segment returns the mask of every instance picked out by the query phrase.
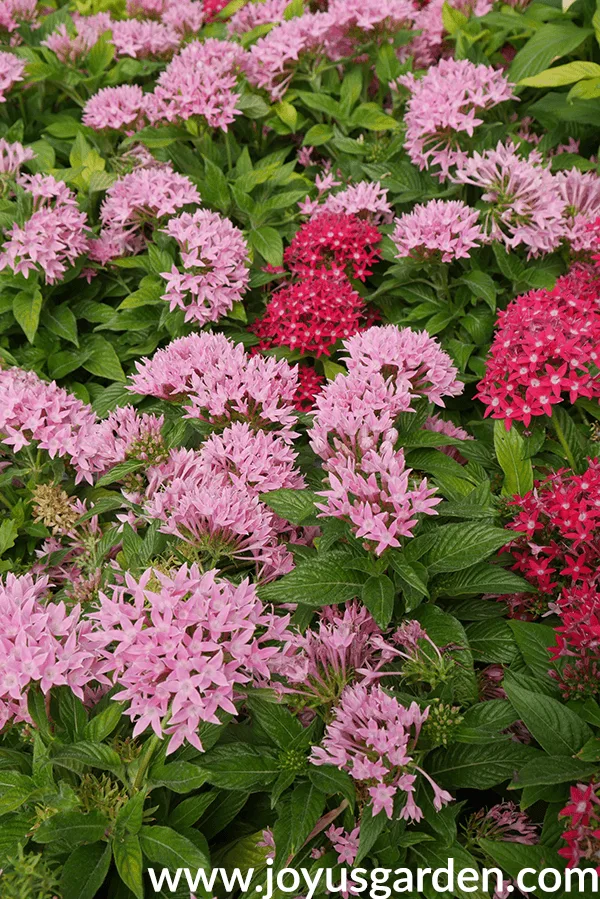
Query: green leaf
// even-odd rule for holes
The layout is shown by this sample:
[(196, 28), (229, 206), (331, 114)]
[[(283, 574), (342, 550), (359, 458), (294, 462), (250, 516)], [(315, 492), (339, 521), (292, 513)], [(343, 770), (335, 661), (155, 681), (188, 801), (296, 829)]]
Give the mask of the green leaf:
[(292, 825), (291, 830), (291, 845), (292, 851), (297, 851), (303, 844), (313, 829), (324, 810), (326, 796), (311, 782), (306, 782), (296, 786), (292, 793), (291, 802)]
[(386, 575), (377, 575), (368, 578), (362, 588), (361, 595), (362, 600), (380, 628), (385, 629), (389, 624), (393, 614), (394, 606), (395, 590), (392, 582)]
[(84, 813), (77, 811), (60, 812), (43, 821), (31, 837), (36, 843), (49, 843), (57, 841), (63, 844), (76, 846), (83, 843), (92, 843), (102, 840), (109, 828), (110, 823), (107, 817), (99, 811), (92, 811), (88, 813)]
[(554, 757), (545, 754), (532, 759), (519, 769), (510, 785), (509, 789), (521, 789), (528, 786), (551, 785), (581, 781), (585, 781), (597, 772), (597, 765), (593, 763), (586, 763), (577, 759), (572, 759), (564, 756)]
[(202, 186), (201, 191), (203, 202), (214, 207), (225, 213), (228, 211), (230, 203), (230, 195), (226, 177), (222, 170), (213, 162), (205, 157), (204, 159), (206, 179)]
[(172, 762), (166, 765), (153, 766), (150, 771), (150, 776), (153, 784), (167, 787), (174, 792), (184, 794), (203, 785), (207, 780), (206, 771), (201, 767), (191, 762), (181, 760)]
[(442, 22), (445, 31), (452, 35), (462, 30), (468, 21), (467, 16), (459, 10), (451, 6), (449, 3), (445, 2), (442, 8)]
[(578, 60), (567, 64), (548, 69), (536, 75), (522, 79), (519, 84), (523, 86), (536, 87), (556, 87), (574, 83), (583, 79), (587, 79), (600, 77), (600, 67), (597, 63)]
[(116, 775), (122, 777), (124, 773), (123, 764), (117, 752), (106, 744), (87, 742), (80, 742), (69, 745), (58, 746), (52, 750), (51, 759), (53, 763), (70, 767), (73, 762), (112, 772)]
[(42, 294), (37, 288), (32, 291), (21, 291), (14, 297), (13, 304), (13, 313), (16, 320), (24, 332), (29, 342), (33, 343), (37, 332), (42, 306)]
[(315, 504), (319, 499), (316, 493), (306, 490), (300, 490), (285, 488), (281, 488), (260, 495), (260, 499), (279, 516), (297, 525), (302, 525), (310, 518), (314, 516), (316, 511)]
[(475, 789), (480, 791), (490, 789), (513, 777), (515, 770), (526, 763), (535, 751), (506, 737), (481, 744), (455, 744), (446, 749), (435, 750), (428, 758), (428, 773), (444, 787), (451, 790), (463, 788)]
[(131, 834), (126, 834), (121, 837), (115, 836), (112, 842), (112, 850), (118, 874), (124, 883), (134, 894), (139, 899), (143, 899), (144, 895), (143, 876), (143, 860), (141, 844), (138, 836)]
[(354, 807), (356, 800), (356, 792), (353, 779), (343, 770), (332, 765), (324, 765), (318, 766), (310, 765), (308, 771), (309, 778), (316, 788), (327, 796), (339, 794), (348, 800), (350, 807)]
[(271, 702), (252, 696), (247, 700), (247, 704), (251, 711), (253, 719), (280, 749), (286, 749), (297, 738), (303, 734), (304, 730), (299, 720), (291, 714), (289, 710), (278, 700)]
[(355, 128), (365, 129), (378, 132), (395, 130), (399, 128), (399, 122), (391, 116), (383, 112), (378, 104), (374, 103), (363, 103), (356, 108), (353, 113), (351, 119), (351, 126)]
[(527, 581), (513, 572), (491, 563), (481, 562), (474, 566), (454, 573), (436, 577), (434, 585), (436, 595), (455, 597), (474, 594), (508, 594), (526, 592), (530, 587)]
[(541, 26), (515, 56), (508, 72), (509, 79), (514, 82), (520, 82), (524, 79), (536, 75), (545, 69), (555, 60), (569, 54), (578, 48), (585, 39), (594, 32), (589, 28), (580, 28), (570, 23), (563, 23), (557, 24), (549, 23)]
[(591, 737), (582, 748), (577, 755), (579, 759), (585, 762), (596, 762), (600, 761), (600, 737)]
[(60, 890), (63, 899), (93, 899), (104, 882), (110, 866), (111, 856), (111, 847), (103, 843), (95, 843), (90, 845), (80, 846), (73, 851), (64, 864), (61, 875)]
[(358, 865), (369, 853), (389, 821), (383, 809), (375, 817), (372, 812), (372, 802), (364, 807), (360, 820), (359, 849), (354, 865)]
[(125, 375), (117, 354), (112, 344), (106, 339), (99, 335), (90, 335), (85, 341), (85, 348), (89, 350), (87, 358), (82, 362), (82, 366), (93, 375), (113, 381), (126, 381)]
[(573, 757), (592, 736), (592, 731), (578, 715), (560, 702), (544, 694), (530, 692), (522, 688), (507, 677), (503, 683), (508, 699), (536, 741), (551, 755)]
[(87, 67), (92, 75), (100, 75), (110, 64), (113, 60), (115, 55), (115, 47), (113, 43), (103, 36), (91, 47), (86, 57)]
[(42, 324), (55, 335), (64, 339), (78, 346), (77, 320), (68, 303), (64, 303), (55, 307), (45, 309), (41, 317)]
[(436, 530), (436, 542), (424, 559), (424, 564), (428, 567), (430, 575), (442, 572), (458, 571), (472, 566), (486, 558), (513, 539), (514, 535), (509, 531), (484, 523), (476, 522), (444, 525)]
[(175, 829), (180, 829), (186, 827), (191, 827), (196, 824), (219, 795), (217, 791), (212, 790), (188, 798), (179, 803), (170, 814), (168, 821), (169, 825)]
[(306, 133), (303, 142), (302, 146), (320, 146), (333, 139), (334, 133), (332, 126), (325, 124), (318, 124), (311, 127)]
[(525, 442), (514, 425), (507, 431), (503, 420), (498, 419), (494, 423), (494, 444), (496, 456), (505, 476), (502, 490), (502, 494), (511, 496), (515, 495), (522, 496), (533, 489), (533, 467), (530, 459), (526, 457), (526, 446)]
[(96, 715), (87, 723), (84, 734), (86, 740), (92, 742), (100, 742), (112, 733), (119, 723), (125, 706), (113, 700), (106, 707)]
[(556, 645), (556, 634), (552, 627), (539, 623), (511, 620), (509, 623), (520, 651), (527, 665), (538, 678), (548, 678), (548, 672), (553, 666), (551, 661), (549, 648)]
[(467, 626), (466, 632), (473, 657), (476, 662), (511, 664), (517, 652), (517, 647), (507, 622), (503, 619), (491, 619), (489, 620), (475, 622)]
[(141, 829), (139, 837), (141, 847), (145, 857), (151, 861), (166, 867), (173, 871), (184, 866), (194, 870), (203, 869), (208, 872), (210, 868), (210, 862), (205, 853), (188, 838), (169, 827), (157, 826), (146, 826)]
[(476, 270), (472, 270), (461, 277), (459, 282), (468, 286), (472, 294), (476, 297), (484, 299), (493, 313), (496, 309), (496, 301), (497, 291), (496, 284), (491, 276), (482, 271)]
[(293, 571), (273, 583), (261, 587), (258, 592), (263, 600), (277, 602), (293, 602), (317, 608), (322, 606), (345, 602), (361, 595), (363, 585), (367, 579), (367, 575), (360, 571), (349, 568), (347, 561), (332, 552), (329, 556), (300, 562)]
[(304, 0), (290, 0), (283, 13), (283, 17), (286, 21), (298, 16), (302, 16), (305, 10), (304, 7)]
[(402, 71), (402, 67), (395, 48), (389, 43), (384, 43), (378, 50), (376, 62), (376, 75), (383, 84), (388, 84), (398, 78)]
[(143, 822), (146, 793), (143, 791), (133, 795), (119, 810), (116, 820), (116, 830), (134, 834), (139, 833)]
[(213, 785), (228, 790), (240, 790), (248, 792), (264, 789), (277, 778), (280, 770), (277, 759), (263, 747), (259, 749), (249, 745), (237, 743), (215, 747), (202, 757), (202, 769), (206, 776), (206, 780)]
[(282, 238), (279, 232), (273, 228), (268, 226), (261, 226), (263, 227), (252, 229), (249, 233), (249, 239), (252, 246), (265, 260), (269, 264), (275, 266), (281, 266), (283, 262), (283, 243)]

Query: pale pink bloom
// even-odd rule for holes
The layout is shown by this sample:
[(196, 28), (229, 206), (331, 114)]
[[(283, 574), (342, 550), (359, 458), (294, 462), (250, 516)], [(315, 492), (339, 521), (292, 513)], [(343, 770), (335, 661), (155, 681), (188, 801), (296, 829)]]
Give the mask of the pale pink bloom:
[(252, 30), (260, 25), (271, 23), (280, 23), (284, 21), (284, 13), (289, 4), (289, 0), (265, 0), (256, 4), (255, 2), (248, 3), (232, 15), (228, 23), (228, 31), (230, 35), (241, 35)]
[(106, 87), (101, 89), (88, 100), (83, 111), (82, 120), (84, 124), (96, 130), (110, 129), (121, 130), (130, 135), (144, 126), (146, 102), (145, 96), (141, 88), (136, 85), (122, 85), (115, 87)]
[(268, 612), (257, 598), (255, 587), (246, 580), (237, 585), (217, 578), (215, 569), (201, 574), (196, 565), (189, 568), (185, 565), (170, 576), (150, 568), (137, 580), (126, 572), (124, 586), (113, 588), (110, 595), (100, 594), (100, 609), (89, 617), (96, 623), (92, 638), (103, 661), (101, 668), (119, 687), (115, 700), (129, 703), (127, 714), (135, 722), (134, 738), (150, 727), (160, 737), (169, 736), (168, 754), (187, 741), (203, 752), (198, 730), (201, 722), (220, 723), (219, 712), (237, 715), (236, 700), (242, 698), (244, 686), (251, 683), (255, 677), (268, 678), (271, 666), (279, 651), (277, 643), (285, 636), (288, 618)]
[(375, 374), (382, 374), (398, 387), (402, 384), (407, 385), (412, 395), (423, 395), (436, 405), (444, 406), (443, 396), (459, 396), (465, 387), (458, 379), (458, 370), (447, 353), (443, 350), (436, 339), (429, 336), (426, 331), (416, 332), (408, 328), (402, 329), (393, 324), (380, 327), (372, 327), (348, 339), (344, 344), (346, 357), (345, 361), (349, 374), (356, 374), (365, 378)]
[(62, 181), (56, 181), (52, 176), (37, 175), (20, 175), (17, 182), (34, 198), (34, 212), (23, 226), (15, 225), (4, 233), (8, 239), (4, 242), (0, 256), (0, 271), (7, 268), (28, 278), (31, 271), (41, 272), (49, 285), (61, 279), (69, 265), (73, 265), (80, 256), (87, 251), (89, 243), (86, 231), (87, 219), (85, 213), (79, 211), (75, 195)]
[(76, 605), (67, 610), (64, 603), (50, 600), (47, 596), (49, 585), (46, 576), (36, 580), (29, 574), (19, 577), (9, 573), (4, 581), (0, 577), (0, 614), (3, 623), (0, 638), (0, 729), (10, 721), (30, 721), (27, 709), (27, 690), (33, 684), (38, 684), (45, 695), (54, 686), (67, 686), (81, 700), (85, 686), (101, 677), (96, 653), (89, 641), (92, 624), (82, 619), (80, 607)]
[(398, 30), (410, 30), (413, 26), (415, 15), (415, 6), (408, 0), (355, 0), (330, 0), (328, 7), (328, 15), (332, 21), (326, 36), (326, 47), (328, 57), (333, 60), (352, 55), (364, 44), (375, 41), (381, 43), (389, 41)]
[[(442, 18), (442, 11), (445, 0), (430, 0), (419, 8), (415, 14), (414, 29), (421, 31), (406, 47), (400, 48), (400, 57), (404, 58), (409, 55), (414, 56), (414, 69), (425, 69), (434, 64), (443, 56), (450, 56), (452, 47), (444, 47), (444, 41), (446, 34)], [(482, 16), (488, 13), (492, 8), (493, 4), (492, 0), (454, 0), (452, 7), (466, 15)]]
[(560, 243), (565, 233), (564, 214), (566, 203), (555, 176), (542, 163), (538, 151), (532, 151), (527, 159), (520, 158), (515, 145), (498, 143), (496, 147), (460, 160), (456, 172), (452, 180), (458, 183), (475, 185), (483, 190), (482, 199), (486, 205), (482, 214), (486, 232), (491, 239), (502, 241), (510, 251), (520, 245), (527, 247), (529, 256), (552, 252)]
[(9, 52), (0, 51), (0, 103), (4, 103), (7, 100), (5, 94), (13, 87), (15, 83), (23, 81), (26, 61), (21, 59)]
[(103, 227), (98, 240), (91, 242), (90, 258), (97, 260), (104, 264), (112, 258), (130, 253), (139, 252), (144, 246), (143, 228), (155, 225), (168, 216), (173, 216), (187, 205), (199, 203), (200, 197), (197, 189), (187, 177), (173, 171), (169, 165), (138, 168), (118, 179), (107, 191), (100, 210), (100, 219)]
[(358, 854), (360, 833), (360, 826), (356, 826), (353, 830), (349, 832), (345, 831), (343, 827), (336, 827), (333, 825), (324, 832), (332, 844), (334, 849), (338, 856), (338, 864), (352, 866), (354, 863)]
[(178, 33), (183, 36), (197, 33), (201, 30), (205, 16), (202, 3), (197, 0), (171, 0), (166, 7), (161, 16), (161, 21), (172, 28)]
[(66, 456), (76, 470), (76, 482), (83, 480), (93, 483), (93, 472), (98, 470), (95, 460), (98, 450), (96, 435), (97, 420), (92, 408), (52, 382), (47, 384), (34, 373), (12, 368), (0, 372), (0, 433), (2, 442), (17, 452), (25, 446), (35, 443), (42, 449), (47, 451), (51, 458)]
[(149, 95), (149, 115), (153, 123), (168, 122), (181, 122), (196, 116), (202, 117), (209, 126), (227, 131), (229, 126), (241, 112), (236, 106), (240, 96), (236, 90), (239, 72), (245, 63), (246, 53), (242, 47), (232, 42), (210, 38), (202, 42), (194, 40), (176, 55), (159, 77), (153, 94)]
[(131, 17), (135, 17), (156, 19), (160, 18), (169, 6), (169, 0), (127, 0), (127, 15)]
[(276, 672), (284, 681), (272, 684), (277, 691), (284, 694), (297, 694), (307, 705), (316, 707), (329, 706), (337, 701), (344, 689), (362, 669), (376, 670), (391, 658), (382, 639), (380, 643), (374, 638), (382, 638), (382, 632), (366, 608), (358, 602), (351, 602), (343, 608), (327, 607), (322, 611), (318, 627), (310, 628), (303, 632), (292, 631), (277, 662)]
[(335, 710), (333, 719), (327, 726), (321, 745), (313, 747), (311, 762), (317, 765), (332, 764), (345, 770), (357, 781), (371, 783), (366, 789), (373, 802), (373, 815), (384, 809), (388, 818), (392, 818), (394, 801), (399, 793), (404, 793), (406, 802), (400, 816), (409, 821), (419, 821), (423, 814), (414, 801), (415, 784), (419, 773), (426, 778), (434, 793), (434, 807), (438, 810), (453, 797), (442, 789), (416, 764), (414, 755), (421, 729), (428, 716), (429, 708), (422, 711), (415, 701), (407, 709), (394, 697), (387, 694), (378, 686), (366, 687), (360, 684), (345, 689)]
[(139, 413), (131, 406), (117, 407), (104, 421), (100, 421), (96, 429), (96, 438), (98, 442), (98, 451), (95, 461), (97, 466), (105, 470), (130, 458), (137, 459), (153, 463), (167, 454), (162, 434), (164, 417), (145, 413)]
[(240, 301), (247, 288), (249, 280), (248, 265), (248, 248), (241, 231), (233, 225), (229, 219), (209, 210), (199, 209), (194, 214), (185, 213), (168, 221), (165, 231), (178, 242), (180, 251), (183, 273), (174, 264), (170, 272), (161, 273), (167, 282), (167, 289), (162, 298), (170, 303), (171, 311), (179, 307), (185, 311), (185, 320), (203, 325), (210, 321), (216, 321), (231, 310), (234, 303)]
[(249, 49), (248, 78), (252, 84), (268, 91), (273, 101), (280, 99), (285, 93), (300, 61), (306, 57), (318, 58), (324, 55), (328, 33), (335, 23), (333, 17), (328, 13), (318, 12), (314, 14), (308, 13), (282, 22), (253, 44)]
[(112, 26), (112, 43), (114, 44), (117, 56), (127, 56), (135, 58), (169, 58), (178, 50), (181, 43), (181, 36), (171, 25), (150, 20), (140, 21), (133, 19), (114, 22)]
[(387, 198), (387, 189), (381, 187), (380, 183), (376, 181), (372, 182), (362, 181), (349, 186), (343, 190), (327, 197), (323, 203), (319, 204), (310, 213), (311, 217), (322, 212), (327, 212), (339, 214), (355, 215), (362, 219), (366, 219), (375, 225), (392, 222), (394, 217), (393, 209)]
[[(428, 417), (423, 426), (425, 430), (428, 430), (443, 434), (448, 437), (460, 440), (474, 440), (473, 436), (463, 429), (452, 422), (441, 418), (437, 413)], [(466, 462), (458, 449), (451, 445), (438, 447), (440, 450), (450, 457), (462, 463)]]
[(0, 174), (14, 175), (18, 174), (21, 166), (26, 162), (35, 158), (35, 154), (31, 148), (25, 147), (19, 142), (8, 143), (3, 137), (0, 141)]
[(461, 201), (446, 201), (433, 199), (426, 204), (415, 205), (410, 213), (406, 213), (395, 220), (396, 228), (392, 235), (392, 239), (398, 250), (398, 258), (409, 257), (422, 262), (440, 261), (447, 263), (460, 258), (469, 258), (472, 249), (481, 245), (486, 240), (485, 235), (478, 222), (479, 212), (471, 208)]
[(439, 179), (445, 179), (453, 167), (467, 159), (467, 152), (460, 146), (459, 135), (473, 136), (475, 129), (484, 122), (480, 114), (514, 97), (513, 88), (503, 73), (489, 66), (474, 64), (467, 60), (449, 59), (429, 68), (423, 78), (417, 80), (412, 73), (399, 77), (398, 83), (408, 89), (411, 95), (407, 103), (405, 116), (406, 132), (405, 147), (412, 162), (422, 169), (436, 168)]
[(24, 23), (28, 23), (34, 28), (38, 27), (37, 22), (37, 0), (0, 0), (0, 31), (4, 31), (14, 36), (10, 42), (20, 43), (21, 39), (12, 33), (17, 31), (20, 25)]
[(137, 363), (137, 374), (131, 378), (131, 391), (167, 399), (187, 398), (189, 403), (185, 408), (189, 417), (208, 421), (215, 426), (225, 427), (233, 421), (246, 420), (254, 430), (277, 430), (288, 441), (295, 436), (292, 428), (298, 418), (293, 403), (298, 384), (297, 368), (284, 361), (258, 355), (248, 356), (242, 344), (235, 344), (223, 335), (215, 333), (201, 333), (178, 339), (163, 349), (156, 352), (152, 358)]
[(303, 476), (296, 466), (297, 455), (288, 442), (275, 432), (253, 429), (248, 422), (234, 422), (220, 434), (214, 433), (204, 442), (198, 454), (198, 469), (208, 480), (217, 479), (222, 482), (242, 486), (251, 493), (258, 494), (280, 489), (302, 489), (306, 486)]
[(62, 24), (43, 41), (42, 45), (47, 47), (54, 52), (60, 61), (64, 63), (77, 64), (85, 57), (103, 34), (110, 31), (113, 26), (113, 22), (109, 13), (101, 12), (90, 16), (84, 16), (77, 13), (72, 14), (73, 23), (76, 30), (75, 35), (69, 32), (66, 25)]
[(359, 461), (353, 457), (343, 454), (330, 458), (325, 465), (328, 475), (328, 489), (318, 493), (326, 501), (316, 504), (321, 511), (321, 517), (335, 517), (349, 522), (352, 526), (354, 534), (379, 556), (389, 547), (401, 547), (401, 538), (412, 537), (414, 528), (418, 522), (417, 514), (435, 515), (434, 507), (441, 501), (441, 497), (435, 497), (436, 488), (429, 488), (426, 477), (418, 481), (410, 479), (411, 470), (405, 467), (404, 454), (401, 449), (394, 451), (390, 445), (378, 451), (373, 449), (363, 453)]
[(600, 217), (600, 177), (593, 171), (584, 173), (575, 168), (568, 171), (560, 172), (554, 176), (560, 195), (566, 204), (564, 215), (566, 238), (569, 242), (573, 251), (578, 252), (595, 250), (597, 242), (594, 238), (594, 232), (588, 227)]

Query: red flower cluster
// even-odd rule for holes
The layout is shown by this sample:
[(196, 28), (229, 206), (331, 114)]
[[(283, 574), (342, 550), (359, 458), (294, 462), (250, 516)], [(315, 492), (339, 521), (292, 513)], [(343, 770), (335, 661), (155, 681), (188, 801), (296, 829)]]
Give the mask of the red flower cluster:
[(559, 278), (553, 290), (538, 290), (517, 298), (498, 318), (499, 326), (492, 346), (485, 376), (478, 386), (479, 399), (487, 406), (485, 414), (505, 421), (508, 430), (513, 421), (522, 421), (527, 427), (533, 417), (551, 414), (553, 405), (563, 401), (563, 394), (568, 393), (571, 404), (581, 397), (600, 398), (600, 376), (594, 369), (600, 360), (600, 280), (596, 271), (586, 267), (576, 267), (567, 275)]
[(569, 661), (558, 671), (549, 672), (559, 683), (565, 698), (582, 699), (597, 695), (600, 690), (600, 592), (592, 586), (584, 585), (563, 592), (558, 601), (557, 610), (562, 620), (562, 625), (555, 629), (556, 637), (556, 646), (550, 648), (553, 660), (565, 657)]
[(308, 413), (312, 411), (314, 406), (315, 398), (322, 388), (325, 383), (325, 377), (321, 375), (308, 363), (302, 363), (298, 365), (298, 387), (294, 396), (293, 403), (297, 410), (303, 412)]
[(293, 273), (303, 276), (309, 276), (323, 270), (330, 272), (332, 276), (341, 278), (352, 273), (353, 277), (365, 281), (366, 277), (372, 273), (372, 267), (382, 256), (376, 246), (381, 240), (381, 235), (376, 227), (366, 220), (359, 219), (356, 215), (349, 215), (324, 212), (316, 216), (301, 227), (294, 237), (284, 256), (285, 263)]
[[(559, 850), (559, 855), (568, 860), (568, 867), (576, 867), (581, 860), (597, 861), (600, 850), (600, 817), (597, 812), (600, 805), (600, 799), (596, 793), (597, 785), (592, 782), (587, 785), (579, 784), (570, 788), (570, 801), (560, 813), (560, 817), (567, 817), (571, 818), (569, 829), (564, 833), (562, 838), (567, 842), (567, 846)], [(600, 873), (600, 865), (595, 869)]]
[(366, 305), (347, 279), (331, 279), (328, 272), (321, 272), (282, 287), (273, 294), (268, 304), (263, 318), (254, 324), (253, 331), (261, 339), (260, 348), (267, 349), (277, 346), (286, 346), (293, 350), (317, 355), (328, 355), (336, 342), (351, 336), (367, 326)]
[[(523, 497), (517, 497), (510, 503), (520, 510), (508, 527), (523, 535), (507, 548), (516, 560), (513, 569), (523, 575), (542, 596), (544, 604), (562, 590), (574, 588), (579, 584), (594, 585), (600, 581), (600, 460), (589, 460), (589, 468), (582, 474), (575, 474), (568, 470), (562, 470), (551, 475)], [(513, 614), (535, 610), (540, 598), (527, 593), (506, 597)]]
[(260, 349), (286, 347), (304, 354), (329, 355), (337, 342), (352, 336), (373, 323), (373, 316), (368, 314), (366, 304), (349, 280), (350, 274), (363, 280), (371, 273), (371, 266), (381, 255), (374, 245), (382, 239), (376, 227), (354, 215), (323, 213), (303, 225), (284, 254), (284, 261), (292, 275), (300, 278), (284, 285), (272, 294), (262, 318), (256, 321), (251, 329), (260, 339)]

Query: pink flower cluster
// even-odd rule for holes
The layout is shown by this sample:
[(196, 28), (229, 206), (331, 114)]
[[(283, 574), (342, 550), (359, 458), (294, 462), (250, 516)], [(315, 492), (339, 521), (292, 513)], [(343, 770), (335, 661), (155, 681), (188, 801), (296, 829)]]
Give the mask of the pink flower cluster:
[(367, 786), (367, 792), (373, 802), (372, 813), (376, 816), (382, 809), (390, 820), (394, 814), (394, 802), (398, 796), (404, 794), (405, 803), (399, 814), (400, 818), (408, 822), (421, 820), (424, 814), (415, 801), (416, 784), (419, 773), (426, 778), (433, 790), (435, 807), (438, 811), (452, 799), (452, 795), (441, 789), (415, 762), (414, 754), (421, 729), (428, 716), (429, 708), (422, 711), (414, 701), (408, 708), (377, 686), (368, 688), (360, 684), (345, 689), (335, 710), (333, 719), (327, 726), (321, 747), (313, 747), (311, 762), (317, 765), (330, 764), (347, 771), (353, 779)]
[(21, 24), (29, 23), (33, 29), (36, 27), (38, 14), (37, 5), (37, 0), (1, 0), (0, 5), (0, 31), (3, 31), (10, 35), (10, 41), (12, 45), (18, 44), (21, 40), (19, 35), (15, 34), (18, 30)]
[(153, 124), (164, 122), (182, 122), (199, 116), (211, 127), (226, 131), (240, 113), (237, 104), (240, 96), (236, 89), (239, 73), (245, 65), (246, 53), (240, 46), (232, 42), (209, 38), (202, 42), (193, 41), (178, 53), (159, 77), (154, 92), (148, 96), (148, 115)]
[(85, 16), (75, 12), (72, 16), (75, 34), (70, 33), (64, 23), (59, 25), (57, 29), (42, 41), (42, 45), (53, 51), (61, 62), (77, 65), (81, 63), (102, 35), (112, 30), (113, 24), (110, 13), (102, 12), (93, 15)]
[(600, 397), (600, 378), (597, 374), (600, 342), (600, 294), (598, 277), (592, 269), (576, 267), (568, 274), (559, 278), (553, 290), (533, 291), (514, 300), (505, 311), (499, 313), (498, 326), (487, 363), (485, 376), (478, 386), (478, 397), (486, 406), (485, 414), (504, 420), (509, 430), (513, 421), (522, 421), (527, 427), (532, 418), (552, 414), (552, 406), (563, 401), (563, 394), (568, 393), (570, 402), (574, 403), (579, 397), (596, 398)]
[(34, 372), (26, 372), (15, 368), (0, 371), (0, 433), (2, 442), (16, 452), (34, 442), (49, 453), (50, 457), (66, 457), (76, 470), (76, 482), (83, 480), (93, 483), (93, 472), (98, 469), (93, 461), (98, 449), (95, 431), (97, 420), (91, 408), (55, 384), (42, 381)]
[(293, 405), (297, 382), (297, 371), (285, 361), (247, 355), (242, 344), (236, 345), (223, 335), (215, 333), (201, 333), (175, 340), (164, 349), (157, 351), (151, 359), (136, 363), (137, 372), (131, 379), (131, 389), (136, 393), (174, 400), (185, 399), (190, 403), (185, 407), (189, 417), (207, 421), (216, 426), (226, 427), (232, 421), (247, 421), (254, 429), (276, 430), (288, 439), (292, 439), (296, 416)]
[(120, 689), (114, 699), (129, 702), (127, 714), (135, 722), (134, 737), (150, 726), (159, 737), (169, 736), (168, 754), (187, 741), (202, 752), (198, 729), (202, 722), (220, 723), (218, 712), (237, 714), (235, 702), (242, 694), (243, 687), (257, 677), (267, 678), (279, 650), (275, 642), (285, 638), (288, 617), (278, 617), (265, 609), (257, 597), (255, 587), (246, 580), (237, 585), (217, 577), (214, 570), (201, 573), (196, 566), (184, 566), (171, 576), (149, 569), (137, 580), (127, 573), (124, 586), (114, 588), (110, 595), (101, 594), (99, 610), (91, 615), (96, 627), (92, 639), (98, 651), (102, 673), (110, 676)]
[(265, 0), (259, 3), (248, 3), (234, 13), (228, 21), (228, 32), (231, 36), (244, 34), (263, 24), (272, 23), (280, 23), (284, 21), (284, 13), (289, 4), (289, 0)]
[(429, 262), (440, 261), (446, 263), (461, 258), (469, 258), (470, 250), (481, 245), (486, 239), (484, 232), (478, 223), (479, 213), (461, 201), (446, 201), (434, 199), (425, 204), (416, 205), (410, 213), (405, 213), (396, 220), (396, 226), (392, 238), (398, 250), (398, 258), (409, 257), (421, 262)]
[(322, 189), (318, 200), (313, 201), (308, 198), (300, 205), (300, 209), (303, 214), (313, 217), (326, 212), (341, 215), (355, 216), (376, 226), (385, 223), (392, 223), (394, 216), (393, 210), (387, 198), (387, 189), (381, 187), (380, 182), (372, 182), (360, 181), (334, 194), (328, 194), (321, 203), (320, 198), (326, 192)]
[(412, 162), (422, 169), (436, 168), (439, 178), (445, 179), (454, 167), (467, 159), (467, 153), (461, 146), (459, 139), (461, 135), (472, 137), (476, 128), (483, 123), (482, 113), (514, 97), (513, 88), (502, 72), (485, 65), (476, 65), (467, 60), (442, 59), (437, 66), (430, 67), (422, 78), (417, 80), (412, 73), (400, 77), (399, 84), (411, 91), (405, 112), (406, 136), (405, 147)]
[(528, 248), (529, 256), (550, 252), (558, 247), (565, 234), (564, 214), (566, 203), (555, 177), (542, 163), (542, 156), (536, 151), (532, 151), (527, 159), (521, 158), (515, 145), (511, 143), (504, 145), (499, 142), (495, 148), (458, 159), (458, 168), (452, 179), (458, 183), (475, 185), (483, 190), (482, 201), (486, 204), (482, 215), (489, 238), (500, 241), (510, 250), (522, 245)]
[(85, 125), (96, 130), (111, 129), (117, 131), (124, 130), (128, 136), (143, 127), (145, 120), (147, 101), (147, 97), (138, 85), (121, 85), (116, 87), (106, 87), (101, 89), (88, 100), (83, 111), (82, 120)]
[(57, 181), (51, 176), (32, 175), (19, 177), (18, 182), (33, 198), (34, 212), (23, 226), (15, 225), (5, 232), (8, 239), (4, 242), (0, 256), (0, 271), (8, 268), (27, 277), (33, 271), (42, 273), (47, 284), (52, 284), (61, 279), (69, 266), (75, 264), (78, 258), (88, 250), (89, 242), (86, 232), (87, 219), (85, 213), (79, 211), (75, 194), (61, 181)]
[(148, 231), (168, 216), (173, 216), (188, 204), (196, 204), (201, 201), (197, 189), (187, 177), (173, 171), (169, 165), (138, 168), (119, 179), (108, 189), (100, 210), (102, 229), (99, 238), (91, 242), (90, 258), (104, 265), (113, 258), (138, 252), (143, 249)]
[(82, 700), (85, 686), (101, 677), (92, 643), (90, 641), (92, 625), (81, 618), (79, 605), (67, 610), (63, 602), (54, 602), (48, 597), (48, 578), (35, 579), (29, 574), (18, 577), (8, 573), (5, 580), (0, 579), (0, 613), (3, 623), (0, 638), (0, 730), (9, 722), (30, 721), (27, 709), (27, 690), (34, 684), (38, 684), (45, 695), (52, 687), (66, 685)]
[(443, 396), (458, 395), (463, 389), (451, 360), (428, 334), (390, 326), (371, 328), (345, 342), (347, 376), (340, 374), (316, 397), (316, 413), (310, 436), (312, 449), (324, 460), (324, 467), (328, 474), (328, 489), (321, 494), (325, 500), (319, 507), (323, 515), (332, 515), (350, 522), (357, 536), (364, 539), (379, 555), (388, 547), (400, 547), (400, 537), (410, 537), (417, 522), (416, 514), (435, 514), (433, 507), (441, 500), (433, 497), (435, 490), (428, 487), (427, 480), (414, 477), (405, 466), (403, 451), (394, 449), (398, 434), (394, 423), (399, 412), (409, 412), (413, 397), (423, 395), (433, 402), (443, 406)]
[(20, 142), (7, 142), (3, 137), (0, 141), (0, 175), (16, 176), (19, 172), (22, 165), (26, 162), (35, 158), (35, 153), (29, 148), (25, 148)]
[(112, 23), (112, 41), (118, 56), (129, 56), (135, 58), (170, 58), (180, 47), (182, 37), (171, 25), (151, 20), (141, 20), (130, 19)]
[(231, 310), (235, 302), (239, 302), (247, 288), (249, 280), (248, 267), (248, 248), (240, 230), (233, 225), (229, 219), (209, 210), (201, 209), (191, 214), (185, 213), (168, 221), (165, 232), (177, 241), (181, 256), (183, 274), (175, 264), (170, 271), (161, 275), (167, 282), (167, 289), (162, 298), (169, 302), (171, 311), (179, 307), (185, 311), (185, 319), (203, 325), (210, 321), (216, 321)]

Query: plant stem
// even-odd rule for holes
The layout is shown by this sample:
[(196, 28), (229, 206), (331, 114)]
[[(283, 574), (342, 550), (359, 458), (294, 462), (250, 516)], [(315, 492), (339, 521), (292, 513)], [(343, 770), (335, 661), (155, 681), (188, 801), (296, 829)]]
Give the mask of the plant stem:
[(137, 793), (141, 788), (154, 753), (162, 741), (156, 734), (152, 734), (145, 744), (139, 762), (138, 769), (132, 787), (132, 792)]

